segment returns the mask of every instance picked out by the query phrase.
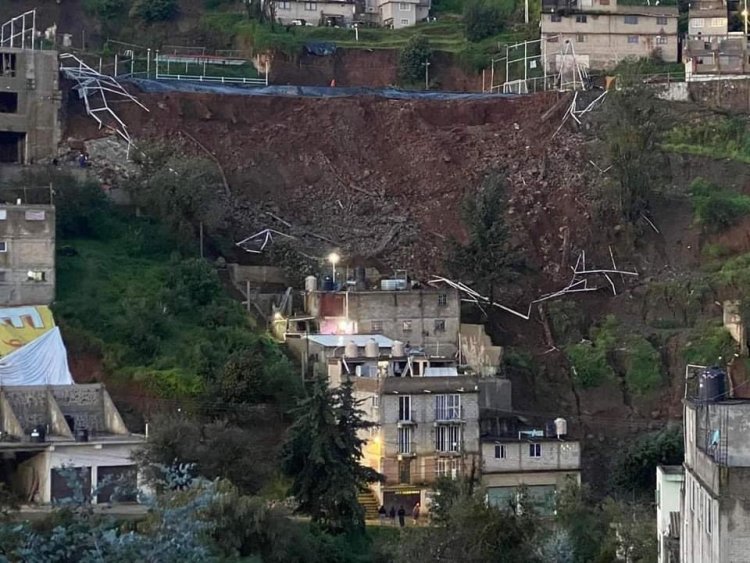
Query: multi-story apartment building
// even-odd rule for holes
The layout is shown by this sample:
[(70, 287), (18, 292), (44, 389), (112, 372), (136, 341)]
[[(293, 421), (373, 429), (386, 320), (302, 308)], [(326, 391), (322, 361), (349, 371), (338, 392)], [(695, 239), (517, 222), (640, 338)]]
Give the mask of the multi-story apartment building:
[[(541, 514), (551, 514), (554, 509), (556, 494), (571, 482), (580, 484), (580, 443), (576, 440), (568, 439), (566, 422), (559, 418), (557, 422), (559, 433), (520, 426), (514, 417), (506, 417), (501, 425), (493, 425), (493, 432), (482, 432), (482, 482), (490, 504), (504, 508), (517, 503), (519, 488), (523, 487), (529, 499)], [(497, 421), (484, 419), (482, 425)]]
[(54, 300), (55, 292), (55, 208), (51, 205), (0, 205), (0, 306), (33, 305), (48, 305)]
[(698, 376), (699, 384), (695, 392), (688, 391), (684, 406), (685, 474), (681, 506), (680, 563), (738, 563), (747, 561), (750, 550), (750, 510), (747, 505), (750, 498), (750, 441), (747, 430), (750, 419), (750, 400), (734, 399), (726, 392), (725, 373), (718, 369), (703, 370)]
[[(642, 58), (656, 55), (668, 62), (676, 62), (678, 58), (678, 10), (676, 6), (645, 5), (637, 6), (618, 6), (617, 0), (542, 0), (541, 37), (548, 65), (558, 71), (565, 63), (564, 59), (573, 55), (564, 53), (565, 42), (572, 44), (576, 64), (589, 68), (600, 69), (612, 67), (628, 57)], [(560, 51), (556, 58), (551, 55), (556, 51)]]
[(297, 0), (280, 0), (275, 3), (276, 17), (282, 23), (302, 22), (312, 25), (337, 26), (349, 26), (355, 23), (367, 23), (395, 29), (412, 26), (428, 17), (431, 6), (431, 0), (322, 0), (315, 1)]
[(658, 465), (656, 473), (656, 493), (657, 527), (658, 563), (679, 563), (679, 554), (680, 510), (681, 506), (682, 488), (684, 481), (684, 470), (682, 466), (668, 466)]
[(405, 505), (407, 509), (417, 503), (426, 504), (429, 488), (440, 477), (455, 477), (468, 474), (473, 469), (478, 476), (480, 468), (479, 429), (479, 387), (477, 378), (464, 376), (388, 377), (382, 383), (379, 408), (382, 448), (380, 470), (386, 478), (382, 488), (382, 501), (387, 506)]

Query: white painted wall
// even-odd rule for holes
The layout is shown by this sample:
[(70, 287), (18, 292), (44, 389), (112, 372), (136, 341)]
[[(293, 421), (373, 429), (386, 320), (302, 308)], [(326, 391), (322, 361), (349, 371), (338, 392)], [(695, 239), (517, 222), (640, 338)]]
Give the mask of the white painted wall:
[[(679, 512), (681, 507), (681, 490), (684, 479), (683, 473), (678, 475), (665, 472), (661, 466), (657, 466), (657, 473), (656, 490), (657, 512), (657, 540), (660, 546), (663, 545), (662, 538), (669, 533), (670, 517), (670, 512)], [(662, 546), (660, 547), (658, 562), (666, 561), (666, 554)]]

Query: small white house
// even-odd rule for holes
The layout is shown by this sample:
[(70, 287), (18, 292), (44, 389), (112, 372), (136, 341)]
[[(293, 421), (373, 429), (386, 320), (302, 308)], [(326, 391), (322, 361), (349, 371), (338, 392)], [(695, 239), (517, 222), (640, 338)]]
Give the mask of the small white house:
[(681, 508), (681, 491), (684, 480), (684, 471), (682, 466), (667, 466), (657, 465), (655, 498), (657, 510), (657, 525), (658, 559), (659, 563), (671, 563), (676, 560), (670, 556), (670, 545), (675, 541), (679, 541), (679, 516)]

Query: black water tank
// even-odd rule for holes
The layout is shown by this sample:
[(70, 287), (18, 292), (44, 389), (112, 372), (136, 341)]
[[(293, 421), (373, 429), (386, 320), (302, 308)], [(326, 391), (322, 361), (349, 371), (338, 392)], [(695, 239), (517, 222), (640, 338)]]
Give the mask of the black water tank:
[(80, 428), (76, 430), (75, 435), (75, 440), (78, 442), (88, 442), (89, 440), (89, 433), (88, 429), (82, 428)]
[(718, 366), (713, 366), (700, 372), (699, 377), (698, 398), (699, 402), (706, 403), (722, 401), (727, 398), (726, 383), (726, 372)]

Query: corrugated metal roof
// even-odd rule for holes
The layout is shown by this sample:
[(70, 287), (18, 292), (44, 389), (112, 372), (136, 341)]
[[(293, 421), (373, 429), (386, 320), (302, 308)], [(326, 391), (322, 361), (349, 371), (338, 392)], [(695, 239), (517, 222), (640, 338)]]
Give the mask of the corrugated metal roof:
[(342, 347), (350, 342), (354, 342), (357, 347), (364, 347), (370, 340), (374, 339), (380, 348), (392, 348), (393, 340), (380, 334), (368, 335), (356, 334), (358, 335), (322, 335), (317, 334), (306, 336), (310, 341), (327, 348)]

